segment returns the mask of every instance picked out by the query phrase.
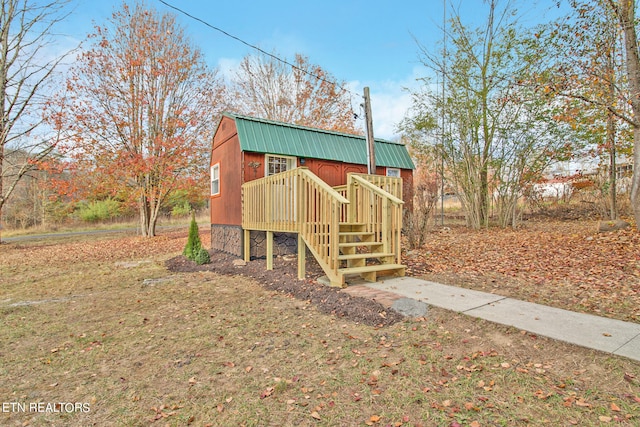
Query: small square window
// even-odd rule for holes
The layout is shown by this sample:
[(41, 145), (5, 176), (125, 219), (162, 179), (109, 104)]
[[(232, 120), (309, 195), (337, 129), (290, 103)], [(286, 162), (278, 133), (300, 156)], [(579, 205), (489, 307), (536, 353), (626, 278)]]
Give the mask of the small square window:
[(401, 177), (400, 170), (401, 169), (395, 168), (386, 168), (386, 176), (393, 177)]

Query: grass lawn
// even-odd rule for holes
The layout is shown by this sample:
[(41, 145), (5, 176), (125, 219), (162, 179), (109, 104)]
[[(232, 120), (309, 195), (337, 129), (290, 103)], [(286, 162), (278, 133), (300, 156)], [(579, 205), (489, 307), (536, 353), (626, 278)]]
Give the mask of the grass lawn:
[[(433, 307), (425, 319), (408, 320), (380, 329), (322, 313), (306, 301), (264, 289), (258, 282), (243, 276), (221, 276), (214, 273), (169, 273), (163, 261), (179, 254), (187, 240), (185, 231), (166, 231), (151, 240), (130, 236), (94, 236), (73, 240), (16, 242), (0, 246), (0, 374), (1, 426), (150, 426), (523, 426), (612, 425), (635, 426), (640, 425), (640, 363), (562, 343)], [(207, 233), (202, 233), (203, 244), (209, 246)]]

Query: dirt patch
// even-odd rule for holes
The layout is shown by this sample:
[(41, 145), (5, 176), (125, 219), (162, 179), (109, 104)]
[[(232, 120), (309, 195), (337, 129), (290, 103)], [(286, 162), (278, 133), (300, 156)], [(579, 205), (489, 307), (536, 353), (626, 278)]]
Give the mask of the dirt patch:
[(266, 270), (266, 260), (253, 260), (242, 266), (233, 265), (239, 259), (221, 252), (211, 251), (211, 264), (199, 265), (183, 256), (174, 257), (164, 262), (167, 269), (173, 272), (187, 272), (208, 271), (224, 275), (239, 275), (252, 278), (266, 289), (275, 291), (292, 296), (299, 300), (306, 301), (318, 308), (319, 311), (356, 322), (371, 326), (388, 326), (400, 321), (405, 318), (400, 313), (386, 308), (381, 304), (370, 299), (351, 295), (334, 288), (317, 283), (317, 279), (324, 274), (318, 264), (312, 259), (307, 259), (306, 274), (307, 278), (303, 280), (297, 279), (297, 259), (288, 260), (281, 257), (275, 258), (273, 270)]

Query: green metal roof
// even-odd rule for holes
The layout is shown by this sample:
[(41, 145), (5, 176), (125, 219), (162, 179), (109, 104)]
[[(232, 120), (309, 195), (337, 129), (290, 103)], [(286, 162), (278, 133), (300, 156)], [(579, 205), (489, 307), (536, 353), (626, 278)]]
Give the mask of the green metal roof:
[[(241, 150), (255, 152), (339, 161), (343, 162), (367, 165), (366, 140), (364, 136), (355, 135), (301, 126), (229, 113), (223, 114), (235, 120), (239, 138)], [(375, 154), (377, 166), (411, 169), (415, 168), (405, 145), (375, 138)]]

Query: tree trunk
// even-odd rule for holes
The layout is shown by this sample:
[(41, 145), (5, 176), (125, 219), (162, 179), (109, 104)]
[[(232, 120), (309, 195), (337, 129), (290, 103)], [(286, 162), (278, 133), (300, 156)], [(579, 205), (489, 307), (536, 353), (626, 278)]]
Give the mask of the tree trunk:
[(480, 210), (479, 214), (480, 226), (483, 227), (488, 227), (489, 223), (489, 193), (488, 176), (488, 172), (487, 168), (486, 161), (482, 162), (484, 163), (480, 172), (480, 204), (479, 208)]
[(150, 228), (151, 220), (151, 212), (149, 208), (149, 203), (147, 198), (145, 195), (141, 195), (139, 203), (140, 221), (141, 234), (145, 237), (152, 237), (154, 236), (153, 232)]
[(147, 195), (140, 196), (139, 203), (140, 227), (142, 236), (147, 237), (156, 237), (156, 229), (160, 203), (158, 202), (152, 203)]
[(627, 73), (631, 91), (630, 100), (634, 118), (633, 131), (634, 138), (633, 151), (633, 169), (630, 201), (636, 223), (636, 228), (640, 228), (640, 60), (638, 52), (638, 41), (635, 26), (635, 1), (623, 0), (616, 1), (609, 0), (610, 4), (615, 11), (619, 19), (624, 32)]
[[(607, 138), (606, 144), (609, 152), (609, 177), (610, 219), (613, 220), (617, 219), (617, 195), (616, 172), (616, 117), (610, 109), (607, 113), (606, 130)], [(613, 56), (614, 54), (613, 49), (607, 49), (608, 84), (607, 103), (613, 109), (615, 102), (615, 76), (615, 65)]]
[(615, 122), (612, 114), (610, 112), (607, 124), (607, 135), (609, 147), (610, 160), (609, 171), (609, 180), (610, 212), (610, 220), (617, 220), (617, 199), (616, 166), (615, 128)]

